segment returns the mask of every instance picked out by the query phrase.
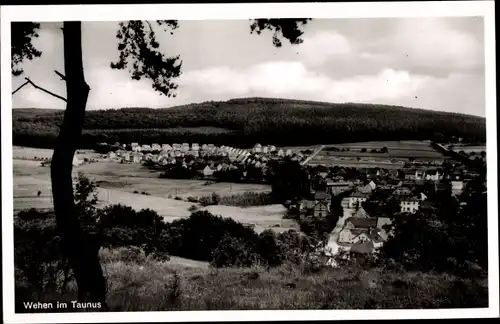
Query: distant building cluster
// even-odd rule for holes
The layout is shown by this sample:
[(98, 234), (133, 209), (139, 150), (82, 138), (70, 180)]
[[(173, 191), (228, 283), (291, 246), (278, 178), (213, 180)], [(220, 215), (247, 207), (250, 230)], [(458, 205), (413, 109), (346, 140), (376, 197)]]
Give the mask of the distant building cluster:
[(251, 166), (261, 170), (264, 175), (268, 168), (269, 161), (285, 158), (301, 162), (306, 158), (302, 153), (294, 151), (290, 149), (279, 149), (272, 145), (264, 146), (257, 144), (251, 149), (242, 149), (224, 145), (219, 147), (212, 144), (184, 143), (141, 145), (137, 143), (122, 146), (117, 143), (114, 147), (120, 147), (117, 150), (109, 151), (107, 155), (108, 159), (125, 163), (148, 163), (163, 169), (178, 166), (201, 173), (202, 177), (210, 177), (217, 171), (239, 170), (244, 171)]
[(131, 143), (130, 149), (111, 151), (107, 154), (110, 159), (117, 159), (123, 162), (138, 163), (145, 161), (150, 161), (164, 165), (177, 163), (178, 158), (188, 157), (186, 156), (197, 157), (216, 156), (227, 157), (233, 160), (239, 160), (243, 161), (252, 154), (246, 150), (225, 146), (217, 147), (212, 144), (206, 144), (200, 145), (197, 143), (184, 143), (164, 144), (140, 145), (137, 143)]

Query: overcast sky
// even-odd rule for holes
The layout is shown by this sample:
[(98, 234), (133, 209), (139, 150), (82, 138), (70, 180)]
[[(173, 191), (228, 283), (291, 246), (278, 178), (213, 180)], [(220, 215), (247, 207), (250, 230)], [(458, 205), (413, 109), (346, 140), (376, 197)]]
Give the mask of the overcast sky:
[[(162, 45), (161, 49), (170, 55), (180, 55), (183, 62), (183, 73), (177, 80), (179, 88), (175, 99), (165, 97), (154, 91), (147, 80), (132, 81), (126, 71), (111, 70), (109, 64), (118, 57), (116, 33), (118, 23), (84, 22), (82, 27), (85, 76), (91, 88), (87, 109), (98, 109), (132, 107), (166, 107), (209, 100), (223, 100), (239, 97), (273, 97), (336, 102), (358, 102), (388, 104), (485, 116), (484, 35), (482, 17), (444, 18), (316, 19), (304, 27), (304, 44), (292, 46), (287, 43), (281, 48), (273, 48), (270, 32), (258, 36), (249, 33), (249, 20), (203, 21), (181, 21), (173, 36), (157, 30), (157, 35)], [(24, 82), (24, 76), (29, 77), (36, 83), (58, 94), (65, 95), (65, 84), (53, 73), (54, 69), (64, 71), (61, 23), (41, 23), (40, 37), (33, 44), (44, 52), (41, 58), (22, 64), (26, 74), (13, 78), (13, 89)], [(13, 97), (13, 107), (64, 108), (63, 102), (27, 85)]]

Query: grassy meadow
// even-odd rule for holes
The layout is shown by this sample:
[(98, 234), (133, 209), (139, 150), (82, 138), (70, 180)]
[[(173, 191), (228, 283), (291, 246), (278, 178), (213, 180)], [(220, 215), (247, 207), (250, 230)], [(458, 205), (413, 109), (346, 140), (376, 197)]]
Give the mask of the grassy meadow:
[[(125, 248), (111, 250), (103, 249), (100, 254), (105, 274), (109, 280), (108, 295), (110, 311), (232, 310), (348, 309), (399, 309), (487, 307), (488, 299), (486, 283), (460, 278), (445, 274), (413, 272), (401, 272), (378, 268), (366, 270), (358, 267), (324, 268), (316, 272), (311, 272), (304, 268), (285, 265), (269, 270), (259, 267), (213, 269), (205, 263), (175, 258), (165, 262), (154, 261), (138, 254), (131, 259)], [(43, 295), (48, 303), (53, 298), (62, 301), (75, 299), (75, 287), (73, 282), (64, 296)]]

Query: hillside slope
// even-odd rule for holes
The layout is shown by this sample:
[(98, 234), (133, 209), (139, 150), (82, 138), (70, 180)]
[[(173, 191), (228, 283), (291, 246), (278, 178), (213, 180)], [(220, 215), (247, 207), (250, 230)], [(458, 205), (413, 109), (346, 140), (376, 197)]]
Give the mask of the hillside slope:
[[(91, 147), (98, 142), (128, 142), (135, 141), (144, 143), (161, 142), (192, 142), (222, 144), (243, 147), (249, 147), (256, 143), (280, 145), (309, 145), (321, 143), (335, 143), (374, 140), (417, 140), (433, 138), (438, 132), (446, 138), (459, 137), (472, 141), (486, 141), (485, 119), (475, 116), (393, 106), (347, 103), (341, 104), (281, 99), (252, 98), (231, 99), (224, 102), (207, 102), (162, 109), (133, 108), (87, 111), (81, 147)], [(62, 122), (63, 111), (46, 109), (13, 109), (13, 137), (14, 145), (19, 145), (51, 148), (58, 131), (58, 124)]]

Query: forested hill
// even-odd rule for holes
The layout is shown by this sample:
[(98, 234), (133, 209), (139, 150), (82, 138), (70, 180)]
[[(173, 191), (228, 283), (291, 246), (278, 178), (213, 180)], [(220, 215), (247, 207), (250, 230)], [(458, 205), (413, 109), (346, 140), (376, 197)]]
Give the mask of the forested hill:
[[(238, 147), (250, 147), (256, 143), (280, 145), (305, 145), (363, 141), (386, 140), (432, 139), (438, 136), (446, 138), (461, 137), (470, 141), (486, 141), (485, 119), (475, 116), (393, 106), (348, 103), (340, 104), (293, 100), (256, 98), (244, 98), (218, 102), (208, 102), (161, 109), (133, 108), (87, 111), (81, 148), (89, 148), (100, 142), (126, 142), (155, 143), (192, 142), (231, 145)], [(13, 139), (14, 145), (51, 148), (58, 133), (58, 125), (62, 122), (63, 111), (47, 109), (13, 109)]]

